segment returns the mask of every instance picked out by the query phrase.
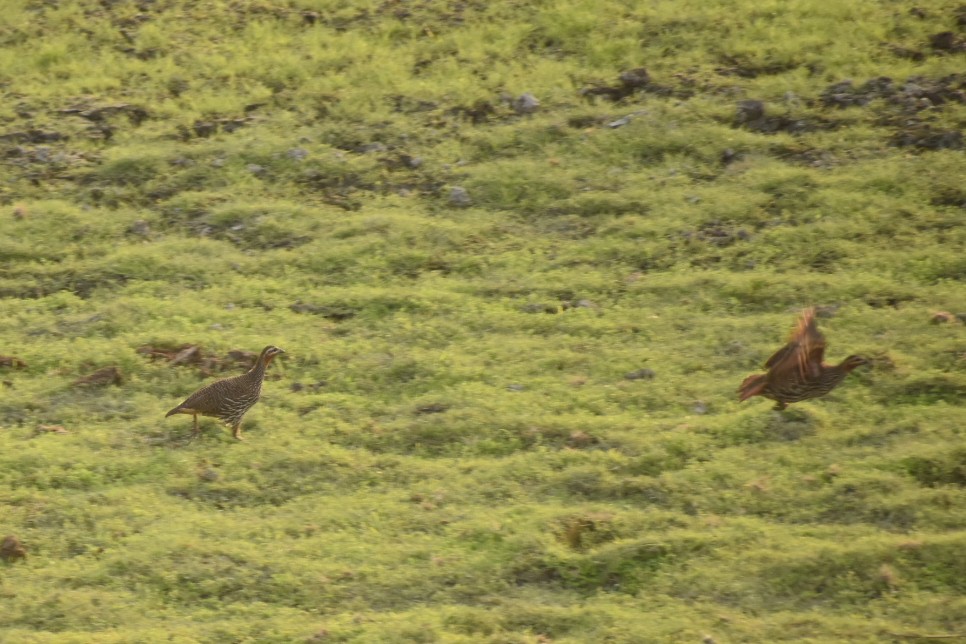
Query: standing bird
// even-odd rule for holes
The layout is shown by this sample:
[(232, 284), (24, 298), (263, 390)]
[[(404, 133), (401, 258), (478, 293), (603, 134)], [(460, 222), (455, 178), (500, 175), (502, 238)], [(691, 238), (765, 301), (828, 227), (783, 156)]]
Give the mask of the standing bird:
[(826, 342), (816, 325), (814, 307), (804, 309), (797, 326), (792, 333), (787, 344), (772, 355), (765, 364), (768, 373), (749, 375), (742, 383), (738, 390), (740, 402), (758, 394), (776, 402), (775, 410), (784, 410), (788, 404), (823, 396), (839, 385), (850, 372), (857, 367), (870, 362), (859, 355), (850, 355), (838, 365), (833, 366), (822, 363)]
[(243, 416), (259, 399), (267, 365), (279, 354), (286, 353), (281, 349), (271, 345), (264, 348), (254, 366), (244, 374), (214, 382), (198, 390), (178, 406), (168, 412), (165, 417), (177, 414), (192, 414), (194, 419), (192, 439), (199, 434), (198, 415), (216, 417), (231, 427), (233, 437), (239, 440), (243, 440), (240, 434), (240, 426)]

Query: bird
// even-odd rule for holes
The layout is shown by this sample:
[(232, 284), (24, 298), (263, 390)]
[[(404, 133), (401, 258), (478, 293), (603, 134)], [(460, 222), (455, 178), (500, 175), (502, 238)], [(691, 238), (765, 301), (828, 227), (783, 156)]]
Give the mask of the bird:
[(837, 365), (828, 365), (823, 362), (826, 341), (816, 325), (814, 306), (804, 310), (786, 345), (774, 353), (766, 362), (767, 373), (751, 375), (745, 378), (738, 389), (739, 402), (758, 395), (776, 401), (775, 410), (784, 410), (789, 404), (823, 396), (839, 385), (851, 371), (860, 366), (871, 363), (868, 359), (858, 355), (850, 355)]
[(233, 437), (238, 440), (242, 440), (240, 426), (243, 416), (259, 399), (263, 380), (267, 366), (275, 357), (286, 352), (272, 344), (263, 349), (254, 366), (247, 372), (241, 375), (216, 381), (199, 389), (178, 406), (167, 412), (165, 418), (178, 414), (189, 414), (193, 416), (194, 426), (190, 440), (199, 435), (198, 416), (216, 417), (231, 427)]

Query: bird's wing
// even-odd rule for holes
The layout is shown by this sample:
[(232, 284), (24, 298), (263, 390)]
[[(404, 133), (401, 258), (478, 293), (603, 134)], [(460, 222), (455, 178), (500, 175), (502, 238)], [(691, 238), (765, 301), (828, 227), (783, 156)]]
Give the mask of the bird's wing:
[(825, 347), (825, 339), (818, 329), (815, 321), (814, 308), (807, 308), (802, 314), (786, 345), (780, 349), (768, 359), (765, 366), (773, 374), (780, 375), (796, 369), (802, 379), (817, 377), (820, 373)]
[(216, 381), (199, 389), (185, 400), (179, 407), (187, 409), (193, 409), (199, 412), (217, 412), (219, 407), (218, 403), (220, 399), (226, 392), (231, 390), (231, 383), (235, 378), (230, 378), (222, 380)]

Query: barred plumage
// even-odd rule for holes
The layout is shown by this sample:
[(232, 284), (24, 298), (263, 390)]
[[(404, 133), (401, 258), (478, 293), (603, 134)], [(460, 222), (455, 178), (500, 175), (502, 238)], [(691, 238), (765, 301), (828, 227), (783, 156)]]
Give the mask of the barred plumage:
[(253, 367), (245, 374), (217, 381), (198, 390), (178, 406), (168, 412), (166, 417), (176, 414), (192, 414), (194, 421), (192, 438), (199, 433), (198, 416), (216, 417), (232, 428), (232, 436), (241, 441), (240, 424), (245, 414), (259, 399), (266, 368), (274, 357), (285, 352), (279, 348), (271, 345), (264, 348)]
[(869, 362), (861, 356), (851, 355), (838, 365), (829, 365), (822, 363), (826, 344), (824, 337), (817, 329), (814, 308), (808, 308), (803, 313), (787, 344), (770, 357), (766, 363), (767, 373), (748, 376), (738, 388), (740, 402), (757, 395), (776, 401), (776, 410), (786, 409), (787, 404), (823, 396), (839, 385), (852, 370)]

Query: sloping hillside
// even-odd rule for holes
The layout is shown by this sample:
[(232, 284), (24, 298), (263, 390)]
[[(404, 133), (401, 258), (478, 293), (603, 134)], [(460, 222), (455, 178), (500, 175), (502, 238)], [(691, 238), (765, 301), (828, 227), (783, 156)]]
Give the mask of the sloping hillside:
[[(22, 643), (233, 642), (911, 642), (966, 635), (966, 80), (966, 6), (958, 2), (743, 2), (564, 0), (525, 3), (464, 1), (10, 1), (0, 27), (0, 642)], [(779, 347), (806, 305), (816, 305), (832, 363), (856, 352), (872, 360), (830, 395), (777, 412), (761, 397), (738, 404), (735, 388)], [(261, 402), (245, 416), (243, 443), (211, 419), (190, 443), (191, 418), (163, 415), (206, 382), (243, 372), (268, 343), (288, 351), (270, 366)]]

